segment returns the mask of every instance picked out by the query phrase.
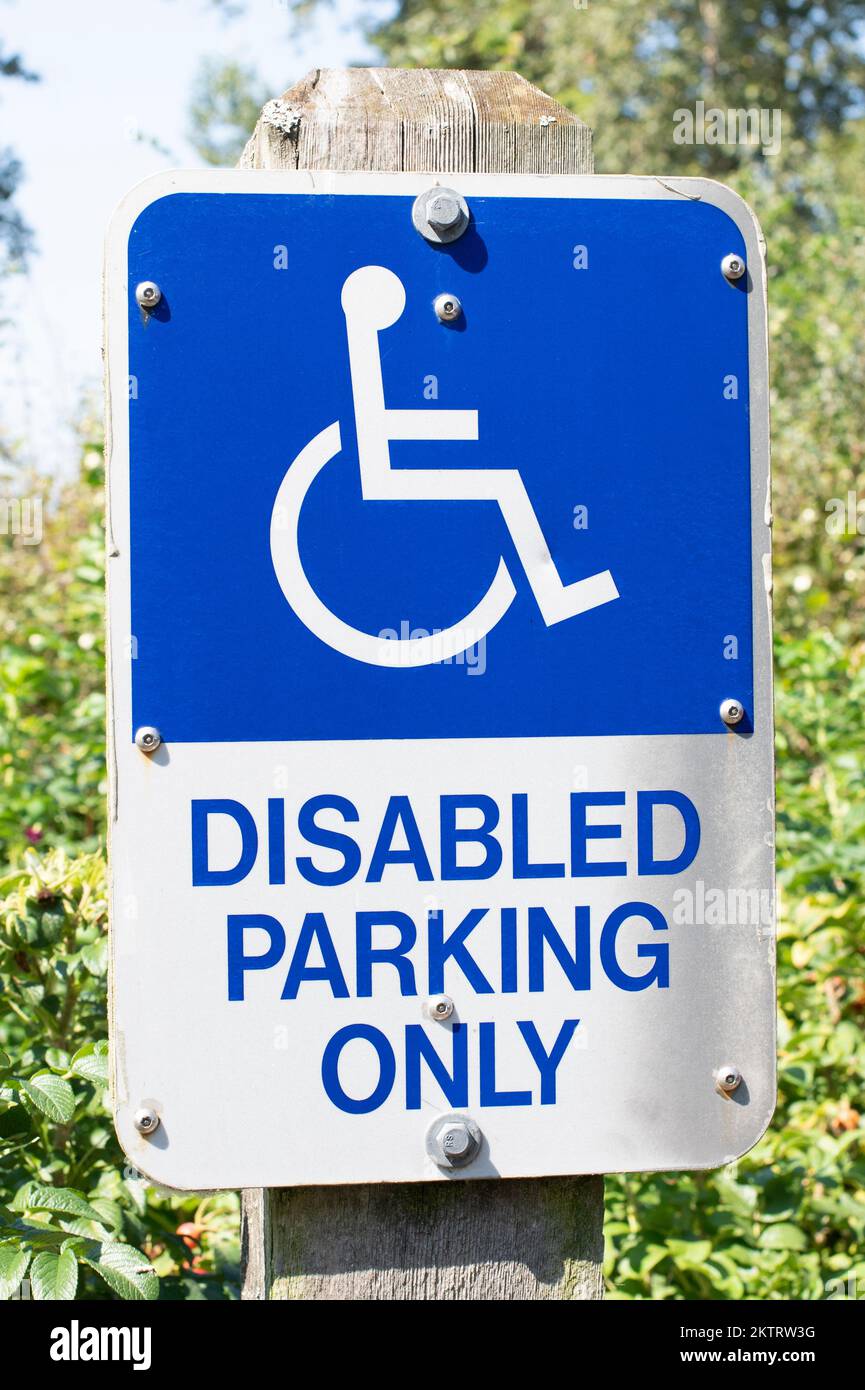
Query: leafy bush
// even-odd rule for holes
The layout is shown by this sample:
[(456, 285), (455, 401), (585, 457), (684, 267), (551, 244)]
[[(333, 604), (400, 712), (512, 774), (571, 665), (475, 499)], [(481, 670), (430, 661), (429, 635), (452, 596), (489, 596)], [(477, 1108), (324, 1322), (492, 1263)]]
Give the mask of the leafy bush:
[(105, 813), (105, 734), (103, 463), (100, 445), (85, 439), (81, 476), (52, 498), (45, 480), (16, 480), (16, 488), (38, 495), (44, 506), (44, 537), (39, 545), (12, 544), (10, 537), (0, 548), (0, 854), (17, 863), (29, 847), (43, 843), (75, 850), (93, 850), (102, 842)]
[(237, 1274), (237, 1199), (231, 1194), (205, 1199), (158, 1193), (129, 1165), (117, 1144), (105, 1102), (108, 1068), (106, 1027), (107, 905), (103, 856), (86, 854), (73, 860), (57, 849), (40, 858), (31, 853), (24, 864), (0, 880), (0, 999), (3, 1004), (0, 1063), (0, 1297), (10, 1297), (27, 1274), (34, 1298), (101, 1297), (156, 1298), (160, 1291), (159, 1273), (164, 1275), (162, 1296), (231, 1297)]

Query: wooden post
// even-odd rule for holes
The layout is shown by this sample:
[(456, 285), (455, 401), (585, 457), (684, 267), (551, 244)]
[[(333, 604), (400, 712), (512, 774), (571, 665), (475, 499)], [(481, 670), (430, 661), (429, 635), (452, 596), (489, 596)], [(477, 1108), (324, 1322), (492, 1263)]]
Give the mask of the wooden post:
[[(603, 1178), (591, 1177), (251, 1190), (243, 1195), (244, 1299), (394, 1300), (485, 1300), (594, 1299), (602, 1297)], [(514, 73), (376, 69), (315, 70), (281, 97), (266, 104), (240, 162), (245, 169), (280, 169), (587, 174), (593, 172), (591, 130), (573, 114)]]

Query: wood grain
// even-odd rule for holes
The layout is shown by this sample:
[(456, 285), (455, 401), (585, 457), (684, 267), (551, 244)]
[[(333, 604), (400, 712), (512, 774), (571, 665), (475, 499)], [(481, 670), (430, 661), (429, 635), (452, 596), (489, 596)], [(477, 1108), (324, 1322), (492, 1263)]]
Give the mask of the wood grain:
[(243, 1298), (280, 1300), (495, 1301), (584, 1300), (602, 1298), (603, 1216), (603, 1178), (491, 1180), (393, 1185), (255, 1190), (244, 1194), (244, 1218), (253, 1258), (247, 1260)]
[(244, 168), (455, 172), (592, 173), (591, 130), (571, 112), (514, 73), (447, 70), (369, 69), (315, 69), (281, 97), (266, 104), (239, 164)]

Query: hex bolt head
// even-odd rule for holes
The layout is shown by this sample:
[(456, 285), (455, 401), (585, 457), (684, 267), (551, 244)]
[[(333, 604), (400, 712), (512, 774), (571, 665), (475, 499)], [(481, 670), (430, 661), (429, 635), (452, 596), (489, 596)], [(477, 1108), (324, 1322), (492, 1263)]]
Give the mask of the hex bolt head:
[(745, 275), (746, 269), (746, 264), (743, 258), (736, 254), (732, 253), (727, 255), (722, 259), (721, 268), (723, 274), (729, 281), (736, 281), (740, 279)]
[(463, 1161), (470, 1152), (473, 1146), (473, 1139), (466, 1125), (455, 1123), (439, 1129), (437, 1137), (439, 1143), (451, 1163), (458, 1163)]
[(744, 717), (745, 712), (744, 707), (741, 702), (735, 699), (725, 699), (720, 706), (720, 717), (725, 724), (731, 727), (738, 725)]
[(466, 1166), (477, 1156), (481, 1146), (482, 1136), (478, 1126), (468, 1115), (450, 1114), (439, 1117), (428, 1130), (426, 1138), (427, 1152), (440, 1167), (447, 1169)]
[(133, 1119), (134, 1127), (143, 1135), (150, 1135), (154, 1133), (159, 1126), (160, 1122), (158, 1114), (150, 1107), (142, 1107), (135, 1111)]
[(456, 240), (463, 234), (469, 223), (469, 209), (461, 195), (452, 189), (435, 187), (421, 193), (415, 200), (412, 210), (412, 219), (415, 229), (428, 241), (434, 244), (446, 244)]
[(138, 304), (142, 309), (150, 311), (156, 308), (162, 299), (162, 292), (157, 284), (151, 281), (143, 281), (136, 286), (135, 297)]
[(736, 1090), (741, 1083), (742, 1079), (741, 1072), (734, 1064), (725, 1064), (715, 1070), (714, 1077), (717, 1088), (728, 1095)]
[(142, 726), (135, 731), (134, 740), (137, 747), (146, 754), (152, 754), (161, 746), (162, 739), (159, 730), (152, 726)]
[(428, 1018), (434, 1021), (441, 1022), (447, 1021), (454, 1013), (454, 1002), (448, 995), (437, 995), (429, 998), (426, 1002), (424, 1010)]
[(458, 199), (444, 192), (434, 196), (428, 201), (426, 210), (429, 223), (434, 229), (440, 233), (446, 232), (457, 226), (461, 219), (461, 211)]
[(462, 313), (462, 306), (460, 300), (455, 295), (443, 293), (437, 296), (433, 305), (435, 313), (440, 321), (449, 323), (459, 319)]

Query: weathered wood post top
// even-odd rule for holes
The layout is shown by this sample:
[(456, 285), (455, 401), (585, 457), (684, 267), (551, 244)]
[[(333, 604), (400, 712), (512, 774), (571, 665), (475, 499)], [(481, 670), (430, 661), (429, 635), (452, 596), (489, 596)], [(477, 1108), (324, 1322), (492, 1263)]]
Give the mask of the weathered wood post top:
[(593, 173), (591, 129), (573, 113), (513, 72), (359, 68), (355, 69), (315, 69), (278, 98), (267, 102), (239, 164), (242, 168), (559, 174)]

